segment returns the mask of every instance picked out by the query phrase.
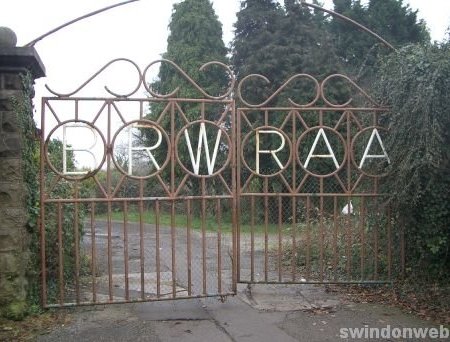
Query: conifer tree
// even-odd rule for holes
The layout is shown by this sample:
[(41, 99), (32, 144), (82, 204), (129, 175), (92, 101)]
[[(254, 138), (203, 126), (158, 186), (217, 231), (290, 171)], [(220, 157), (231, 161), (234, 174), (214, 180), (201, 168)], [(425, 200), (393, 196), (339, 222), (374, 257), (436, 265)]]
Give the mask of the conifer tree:
[[(209, 69), (202, 73), (199, 69), (202, 65), (211, 61), (217, 61), (227, 64), (227, 51), (222, 39), (222, 25), (219, 21), (209, 0), (185, 0), (173, 6), (173, 12), (169, 26), (170, 33), (167, 42), (167, 50), (162, 57), (176, 63), (182, 69), (211, 95), (220, 95), (220, 91), (228, 84), (227, 76), (223, 69)], [(158, 80), (152, 83), (150, 87), (160, 94), (167, 94), (180, 87), (177, 97), (184, 98), (197, 98), (202, 96), (193, 87), (188, 84), (178, 71), (168, 64), (161, 64), (158, 76)]]
[[(370, 0), (366, 6), (359, 0), (333, 0), (335, 11), (357, 21), (373, 31), (397, 48), (410, 43), (428, 43), (430, 39), (424, 20), (418, 20), (417, 13), (401, 0)], [(358, 79), (366, 79), (365, 83), (370, 85), (378, 69), (377, 62), (381, 56), (385, 56), (392, 51), (382, 45), (379, 41), (348, 23), (338, 18), (333, 17), (329, 26), (332, 37), (335, 39), (337, 52), (342, 61), (346, 65), (347, 73)]]

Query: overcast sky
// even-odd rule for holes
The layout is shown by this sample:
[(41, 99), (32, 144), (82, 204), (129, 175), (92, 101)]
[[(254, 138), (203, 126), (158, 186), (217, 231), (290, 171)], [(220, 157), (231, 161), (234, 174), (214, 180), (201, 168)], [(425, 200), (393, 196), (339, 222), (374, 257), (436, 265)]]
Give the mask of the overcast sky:
[[(159, 59), (166, 50), (168, 27), (174, 3), (181, 0), (140, 0), (140, 1), (116, 8), (79, 22), (56, 33), (39, 42), (35, 46), (46, 68), (46, 77), (36, 80), (35, 119), (40, 127), (41, 96), (53, 96), (43, 87), (46, 83), (54, 90), (61, 93), (66, 93), (74, 90), (109, 61), (121, 57), (131, 59), (143, 69), (151, 62)], [(77, 17), (121, 1), (122, 0), (1, 0), (0, 26), (7, 26), (16, 32), (18, 39), (18, 46), (22, 46), (50, 30)], [(94, 97), (109, 96), (102, 87), (106, 85), (115, 92), (127, 93), (136, 87), (136, 73), (130, 66), (123, 63), (108, 69), (82, 92), (76, 95)], [(419, 17), (426, 20), (433, 40), (441, 41), (450, 22), (450, 0), (402, 0), (414, 9), (419, 9)], [(223, 25), (224, 40), (227, 46), (233, 37), (233, 25), (241, 0), (212, 0), (216, 13)], [(89, 154), (80, 152), (76, 157), (79, 166), (93, 167), (95, 162)], [(86, 143), (90, 146), (92, 138), (85, 132), (81, 140), (79, 131), (75, 131), (72, 144)], [(46, 115), (46, 136), (56, 123), (50, 115)], [(55, 109), (68, 115), (72, 109), (66, 109), (65, 105), (70, 103), (58, 102), (63, 108)], [(92, 151), (97, 155), (102, 155), (102, 145), (98, 143)], [(111, 124), (117, 129), (122, 123), (117, 119)], [(325, 0), (325, 7), (331, 8), (332, 0)], [(158, 64), (149, 73), (156, 76)], [(92, 111), (90, 107), (82, 110), (88, 115)], [(146, 97), (143, 89), (137, 96)], [(55, 132), (55, 137), (61, 138), (61, 132)], [(95, 125), (104, 124), (101, 119)]]
[[(44, 88), (45, 82), (57, 91), (66, 92), (74, 89), (108, 61), (114, 58), (123, 57), (132, 59), (142, 68), (152, 61), (158, 59), (166, 49), (167, 31), (173, 4), (180, 0), (142, 0), (106, 12), (75, 24), (39, 42), (35, 46), (46, 67), (47, 77), (37, 81), (37, 98), (50, 95)], [(12, 28), (18, 36), (18, 45), (22, 46), (38, 36), (63, 23), (94, 10), (119, 2), (110, 0), (3, 0), (0, 15), (0, 25)], [(427, 21), (433, 39), (441, 41), (450, 22), (450, 0), (403, 0), (414, 9), (419, 9), (419, 16)], [(236, 18), (235, 14), (239, 7), (240, 0), (213, 0), (214, 9), (223, 25), (224, 38), (227, 45), (232, 38), (232, 26)], [(116, 89), (126, 84), (124, 76), (120, 79), (115, 77), (112, 81), (111, 89)], [(332, 0), (327, 0), (325, 6), (330, 6)]]

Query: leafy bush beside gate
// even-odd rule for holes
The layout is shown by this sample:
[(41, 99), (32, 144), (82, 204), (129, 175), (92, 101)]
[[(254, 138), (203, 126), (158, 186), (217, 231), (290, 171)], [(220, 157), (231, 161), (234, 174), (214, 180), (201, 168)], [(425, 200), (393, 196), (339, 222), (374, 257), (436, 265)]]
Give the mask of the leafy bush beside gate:
[(450, 261), (449, 247), (450, 235), (450, 96), (450, 42), (440, 45), (429, 45), (425, 46), (411, 45), (403, 48), (390, 56), (383, 64), (377, 88), (379, 96), (392, 109), (384, 118), (390, 126), (390, 134), (386, 142), (391, 158), (391, 173), (384, 184), (385, 192), (391, 194), (401, 220), (405, 226), (406, 248), (406, 259), (412, 274), (420, 274), (432, 279), (448, 277)]

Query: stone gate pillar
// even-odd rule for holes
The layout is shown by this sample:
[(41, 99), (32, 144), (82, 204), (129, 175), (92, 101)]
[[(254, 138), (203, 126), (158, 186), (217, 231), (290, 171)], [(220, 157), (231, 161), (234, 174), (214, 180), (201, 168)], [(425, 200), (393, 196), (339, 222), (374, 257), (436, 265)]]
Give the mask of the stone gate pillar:
[[(22, 164), (22, 153), (25, 142), (20, 121), (14, 109), (14, 99), (21, 101), (32, 101), (31, 95), (25, 96), (22, 79), (22, 75), (30, 73), (33, 81), (37, 78), (45, 76), (45, 69), (34, 47), (16, 47), (16, 34), (8, 28), (0, 27), (0, 315), (18, 319), (23, 315), (27, 307), (26, 302), (28, 285), (27, 274), (27, 269), (29, 265), (29, 240), (26, 225), (28, 219), (26, 203), (27, 195)], [(31, 117), (34, 113), (28, 113)]]

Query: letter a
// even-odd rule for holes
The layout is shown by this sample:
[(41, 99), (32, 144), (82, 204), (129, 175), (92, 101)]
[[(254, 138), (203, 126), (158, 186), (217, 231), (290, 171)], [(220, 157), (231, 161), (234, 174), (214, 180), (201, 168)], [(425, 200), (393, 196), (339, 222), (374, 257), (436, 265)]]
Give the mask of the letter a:
[[(311, 149), (307, 158), (304, 165), (304, 166), (306, 170), (308, 166), (311, 159), (312, 158), (332, 158), (336, 168), (337, 169), (339, 168), (339, 164), (332, 149), (328, 139), (323, 128), (320, 128), (318, 133), (315, 139)], [(320, 137), (321, 136), (322, 136), (324, 140), (328, 150), (330, 154), (320, 155), (313, 154), (315, 150)]]
[[(362, 168), (367, 158), (385, 158), (390, 165), (390, 160), (387, 154), (383, 143), (377, 129), (375, 127), (370, 137), (369, 141), (359, 165), (360, 170)], [(373, 140), (376, 135), (377, 140), (381, 147), (383, 154), (379, 155), (371, 155), (369, 154), (371, 146), (372, 146)]]

